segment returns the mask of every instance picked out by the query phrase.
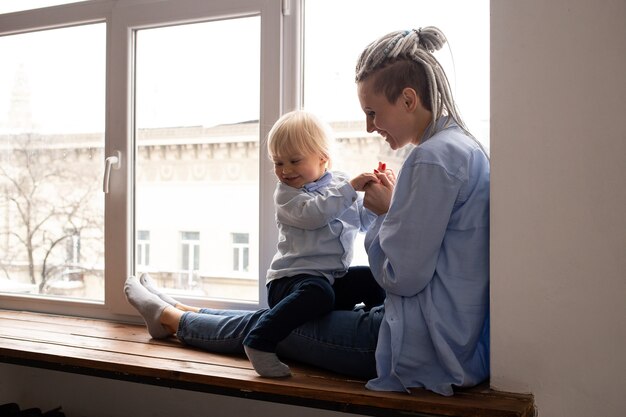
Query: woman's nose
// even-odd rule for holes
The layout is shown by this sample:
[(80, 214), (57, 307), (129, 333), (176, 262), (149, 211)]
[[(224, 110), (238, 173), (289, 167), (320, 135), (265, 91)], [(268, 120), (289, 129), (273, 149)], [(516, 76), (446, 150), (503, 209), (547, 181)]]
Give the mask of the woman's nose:
[(368, 117), (367, 119), (366, 117), (366, 131), (369, 133), (375, 132), (376, 128), (372, 120)]

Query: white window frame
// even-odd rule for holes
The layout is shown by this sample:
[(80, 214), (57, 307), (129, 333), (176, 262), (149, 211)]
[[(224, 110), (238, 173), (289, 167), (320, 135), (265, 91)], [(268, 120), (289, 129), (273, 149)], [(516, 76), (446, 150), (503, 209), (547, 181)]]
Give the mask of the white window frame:
[[(260, 138), (265, 138), (271, 126), (281, 113), (299, 107), (301, 95), (300, 53), (301, 33), (301, 0), (93, 0), (88, 1), (0, 15), (0, 36), (104, 21), (107, 25), (106, 113), (104, 157), (119, 155), (121, 160), (120, 168), (110, 175), (109, 192), (105, 197), (105, 303), (76, 300), (62, 300), (49, 297), (0, 294), (2, 308), (19, 309), (105, 318), (117, 318), (138, 315), (123, 297), (124, 278), (134, 273), (133, 182), (133, 165), (127, 162), (134, 160), (133, 127), (133, 48), (135, 31), (144, 28), (256, 15), (261, 17)], [(217, 308), (255, 308), (266, 305), (265, 274), (274, 251), (277, 234), (273, 216), (272, 194), (275, 182), (265, 148), (261, 146), (260, 164), (259, 241), (259, 304), (216, 302), (210, 304)], [(195, 302), (182, 298), (182, 302)]]

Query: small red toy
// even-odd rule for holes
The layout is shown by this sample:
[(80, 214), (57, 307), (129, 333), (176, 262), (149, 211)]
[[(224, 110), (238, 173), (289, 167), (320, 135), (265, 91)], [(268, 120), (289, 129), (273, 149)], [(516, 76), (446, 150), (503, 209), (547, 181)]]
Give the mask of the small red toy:
[(378, 168), (374, 171), (377, 172), (384, 172), (386, 169), (386, 164), (382, 162), (379, 162), (378, 164)]

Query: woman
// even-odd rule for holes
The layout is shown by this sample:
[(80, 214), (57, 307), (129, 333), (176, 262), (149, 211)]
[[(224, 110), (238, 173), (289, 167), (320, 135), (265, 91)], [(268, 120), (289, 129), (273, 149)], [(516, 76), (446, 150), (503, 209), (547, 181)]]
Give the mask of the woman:
[[(373, 42), (361, 54), (356, 70), (359, 99), (367, 120), (367, 131), (380, 133), (392, 149), (411, 148), (395, 182), (387, 173), (364, 174), (359, 191), (365, 191), (364, 206), (379, 216), (366, 235), (365, 243), (372, 274), (387, 294), (384, 305), (367, 311), (337, 311), (301, 326), (278, 345), (278, 355), (356, 377), (369, 379), (367, 387), (374, 390), (406, 391), (410, 388), (422, 387), (444, 395), (453, 395), (453, 387), (472, 386), (487, 378), (489, 372), (489, 161), (480, 144), (470, 135), (455, 106), (445, 73), (432, 54), (447, 42), (442, 32), (433, 26), (418, 30), (393, 32)], [(181, 305), (159, 293), (145, 276), (143, 285), (132, 276), (126, 283), (127, 299), (142, 313), (152, 337), (166, 337), (175, 334), (184, 343), (215, 352), (243, 352), (242, 341), (263, 312), (218, 311)]]

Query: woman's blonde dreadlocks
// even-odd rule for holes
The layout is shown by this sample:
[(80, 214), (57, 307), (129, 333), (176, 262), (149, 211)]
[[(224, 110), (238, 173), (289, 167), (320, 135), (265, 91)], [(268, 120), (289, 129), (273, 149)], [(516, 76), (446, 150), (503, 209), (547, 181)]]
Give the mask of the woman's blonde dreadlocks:
[[(453, 98), (447, 77), (443, 69), (433, 53), (441, 49), (447, 41), (443, 33), (438, 28), (430, 26), (416, 30), (397, 31), (389, 33), (370, 44), (361, 54), (356, 67), (356, 82), (361, 82), (373, 74), (391, 67), (400, 62), (409, 62), (416, 65), (420, 68), (412, 73), (419, 74), (424, 74), (423, 79), (412, 80), (419, 85), (418, 92), (424, 104), (433, 114), (433, 126), (437, 126), (437, 122), (441, 116), (447, 115), (464, 131), (473, 138), (461, 117)], [(405, 86), (380, 85), (380, 91), (384, 91), (390, 103), (395, 101)], [(428, 138), (436, 132), (432, 128), (428, 133)], [(422, 78), (417, 74), (416, 78)]]

